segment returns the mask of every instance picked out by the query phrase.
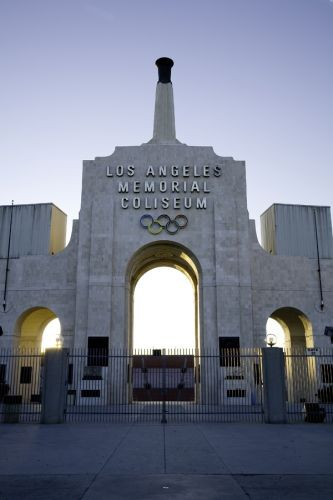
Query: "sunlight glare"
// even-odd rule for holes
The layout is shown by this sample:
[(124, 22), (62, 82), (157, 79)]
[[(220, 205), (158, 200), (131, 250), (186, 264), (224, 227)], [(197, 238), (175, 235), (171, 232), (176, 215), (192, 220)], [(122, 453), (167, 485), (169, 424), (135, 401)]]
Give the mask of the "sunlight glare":
[(133, 342), (134, 349), (143, 349), (147, 348), (160, 349), (195, 349), (195, 299), (193, 285), (184, 273), (169, 267), (159, 267), (146, 272), (137, 283), (134, 294), (134, 309)]
[(61, 347), (61, 328), (59, 320), (56, 318), (48, 323), (44, 330), (42, 337), (41, 350), (43, 353), (48, 348)]
[(271, 318), (269, 318), (266, 325), (266, 334), (274, 334), (276, 338), (276, 342), (275, 347), (279, 347), (283, 348), (285, 345), (285, 336), (284, 331), (282, 327), (279, 323), (279, 322)]

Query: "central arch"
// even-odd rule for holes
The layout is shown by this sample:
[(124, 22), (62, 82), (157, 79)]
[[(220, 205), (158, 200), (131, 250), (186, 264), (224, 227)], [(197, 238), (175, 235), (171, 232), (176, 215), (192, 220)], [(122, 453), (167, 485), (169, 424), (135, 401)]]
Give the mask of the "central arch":
[(200, 292), (201, 270), (199, 262), (190, 250), (178, 243), (174, 243), (169, 241), (159, 241), (144, 246), (137, 251), (133, 256), (129, 264), (127, 273), (128, 293), (128, 336), (127, 343), (129, 350), (133, 349), (134, 302), (134, 292), (136, 285), (140, 279), (146, 272), (158, 267), (170, 267), (182, 272), (188, 277), (192, 284), (194, 293), (195, 305), (194, 310), (195, 318), (194, 322), (195, 348), (200, 351)]

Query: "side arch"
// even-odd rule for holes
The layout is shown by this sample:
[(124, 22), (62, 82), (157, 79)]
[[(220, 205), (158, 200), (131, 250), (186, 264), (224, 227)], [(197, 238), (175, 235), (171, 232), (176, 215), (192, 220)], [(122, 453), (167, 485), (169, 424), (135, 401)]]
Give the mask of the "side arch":
[(43, 333), (47, 325), (54, 319), (59, 319), (55, 312), (44, 306), (37, 306), (25, 310), (18, 318), (15, 324), (15, 329), (16, 347), (23, 348), (27, 348), (40, 349), (42, 340)]
[(306, 348), (313, 347), (313, 334), (312, 323), (305, 313), (296, 308), (287, 306), (276, 309), (270, 316), (273, 320), (277, 321), (283, 330), (285, 338), (285, 348)]

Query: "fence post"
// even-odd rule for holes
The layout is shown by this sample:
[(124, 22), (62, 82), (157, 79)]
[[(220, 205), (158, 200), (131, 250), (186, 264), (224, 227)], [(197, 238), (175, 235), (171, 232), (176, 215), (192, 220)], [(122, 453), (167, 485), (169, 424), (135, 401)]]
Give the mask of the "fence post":
[(284, 357), (283, 349), (279, 348), (273, 348), (270, 347), (262, 349), (263, 375), (264, 407), (265, 423), (286, 423), (286, 403), (285, 380)]
[(41, 423), (48, 424), (63, 423), (65, 410), (67, 390), (68, 356), (69, 350), (64, 348), (62, 349), (47, 349), (45, 353), (43, 373), (42, 396), (42, 404)]

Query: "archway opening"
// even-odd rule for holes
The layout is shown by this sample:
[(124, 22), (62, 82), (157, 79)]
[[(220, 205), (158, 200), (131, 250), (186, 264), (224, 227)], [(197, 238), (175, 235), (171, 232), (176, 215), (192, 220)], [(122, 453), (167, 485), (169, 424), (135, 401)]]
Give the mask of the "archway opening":
[(284, 307), (278, 309), (272, 313), (266, 324), (266, 335), (268, 336), (272, 333), (275, 337), (275, 345), (278, 347), (303, 349), (313, 347), (313, 339), (312, 324), (306, 315), (301, 311), (292, 307)]
[[(129, 264), (127, 273), (128, 285), (128, 345), (130, 349), (186, 349), (191, 350), (200, 348), (200, 313), (200, 267), (198, 261), (190, 251), (180, 244), (167, 241), (161, 241), (144, 246), (134, 254)], [(151, 333), (146, 334), (142, 330), (149, 327)], [(141, 328), (137, 323), (137, 319), (141, 316)], [(149, 291), (140, 291), (147, 284)], [(154, 314), (154, 319), (150, 316)]]
[[(128, 345), (130, 350), (135, 349), (132, 361), (132, 388), (131, 397), (133, 401), (141, 402), (164, 401), (197, 401), (199, 396), (197, 359), (193, 351), (200, 349), (199, 336), (200, 312), (200, 285), (201, 271), (198, 261), (190, 251), (180, 244), (167, 241), (161, 241), (141, 247), (133, 256), (129, 264), (127, 272), (128, 308)], [(144, 284), (148, 282), (149, 291), (144, 291)], [(141, 314), (142, 320), (141, 325), (136, 323)], [(157, 316), (151, 316), (157, 311)], [(152, 277), (155, 281), (152, 285)]]
[(192, 281), (182, 272), (171, 267), (159, 266), (144, 273), (136, 284), (133, 298), (134, 302), (133, 321), (133, 348), (136, 350), (140, 349), (169, 350), (173, 349), (192, 350), (196, 347), (195, 336), (195, 292)]
[(272, 333), (275, 324), (275, 331), (280, 331), (280, 340), (283, 336), (283, 341), (282, 345), (274, 344), (284, 348), (286, 354), (285, 361), (287, 394), (288, 402), (293, 403), (301, 404), (307, 401), (311, 401), (312, 396), (310, 389), (316, 381), (316, 358), (307, 354), (305, 349), (313, 347), (313, 338), (312, 325), (308, 317), (301, 311), (292, 307), (282, 307), (273, 312), (270, 318), (267, 322), (267, 334)]
[(16, 346), (23, 349), (37, 349), (44, 352), (46, 348), (53, 347), (62, 347), (61, 327), (60, 322), (55, 313), (50, 309), (43, 307), (34, 307), (24, 312), (16, 322)]

